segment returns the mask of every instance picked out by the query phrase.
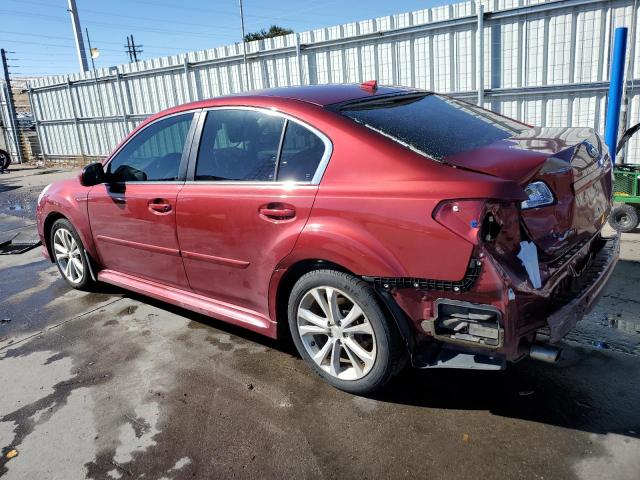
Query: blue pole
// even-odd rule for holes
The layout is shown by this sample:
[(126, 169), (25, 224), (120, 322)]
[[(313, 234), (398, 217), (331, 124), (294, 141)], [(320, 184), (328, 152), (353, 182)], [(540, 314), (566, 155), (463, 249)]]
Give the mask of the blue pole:
[(621, 104), (623, 88), (625, 59), (628, 29), (625, 27), (620, 27), (615, 30), (614, 45), (611, 67), (610, 78), (610, 84), (606, 117), (605, 132), (605, 142), (608, 146), (612, 162), (615, 166), (615, 157), (619, 124)]

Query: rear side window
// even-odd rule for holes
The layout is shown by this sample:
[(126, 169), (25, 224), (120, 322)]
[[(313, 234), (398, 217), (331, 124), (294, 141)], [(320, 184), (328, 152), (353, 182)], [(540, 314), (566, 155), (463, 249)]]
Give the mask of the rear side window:
[(230, 181), (273, 181), (275, 177), (275, 169), (280, 141), (284, 124), (283, 118), (251, 110), (229, 109), (221, 109), (208, 112), (202, 134), (196, 165), (195, 180)]
[(311, 182), (320, 162), (325, 152), (325, 147), (324, 143), (317, 135), (306, 128), (294, 122), (288, 121), (283, 143), (277, 180), (282, 181)]
[(417, 95), (405, 95), (383, 98), (377, 100), (361, 102), (343, 107), (340, 113), (372, 129), (430, 157), (439, 160), (462, 152), (479, 148), (512, 136), (523, 131), (525, 127), (517, 122), (466, 103), (432, 94), (421, 94)]
[(309, 129), (295, 122), (279, 116), (259, 111), (229, 108), (213, 110), (208, 112), (202, 132), (195, 170), (195, 180), (204, 181), (276, 181), (311, 182), (325, 153), (325, 145), (323, 140)]

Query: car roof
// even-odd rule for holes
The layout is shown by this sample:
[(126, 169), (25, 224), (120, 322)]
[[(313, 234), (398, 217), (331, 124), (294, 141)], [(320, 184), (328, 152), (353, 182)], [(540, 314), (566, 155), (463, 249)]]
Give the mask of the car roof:
[(369, 88), (359, 84), (326, 84), (320, 85), (292, 86), (258, 90), (230, 95), (230, 97), (258, 96), (267, 97), (273, 97), (297, 100), (322, 106), (373, 97), (398, 93), (404, 93), (415, 90), (406, 87), (386, 86), (381, 86), (374, 88)]
[(264, 105), (267, 99), (273, 99), (282, 102), (303, 102), (307, 104), (322, 107), (370, 98), (423, 91), (413, 88), (398, 86), (377, 86), (373, 88), (366, 84), (324, 84), (322, 85), (294, 86), (248, 91), (201, 100), (172, 107), (152, 115), (143, 121), (134, 131), (138, 130), (153, 121), (168, 115), (195, 109), (220, 106), (251, 105), (260, 104)]

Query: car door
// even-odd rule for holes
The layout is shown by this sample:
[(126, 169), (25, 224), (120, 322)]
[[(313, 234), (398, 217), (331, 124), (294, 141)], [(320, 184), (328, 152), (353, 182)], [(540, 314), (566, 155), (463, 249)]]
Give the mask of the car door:
[(187, 281), (176, 236), (176, 203), (178, 193), (184, 184), (194, 113), (189, 112), (165, 117), (149, 124), (131, 138), (112, 158), (106, 166), (107, 183), (94, 186), (88, 195), (88, 210), (91, 228), (101, 263), (104, 268), (188, 289)]
[(273, 111), (224, 107), (209, 110), (201, 120), (202, 126), (196, 136), (200, 146), (192, 151), (186, 185), (178, 194), (177, 217), (177, 232), (188, 280), (194, 291), (268, 316), (268, 286), (275, 267), (292, 249), (310, 213), (322, 173), (331, 153), (331, 144), (327, 137), (308, 126)]

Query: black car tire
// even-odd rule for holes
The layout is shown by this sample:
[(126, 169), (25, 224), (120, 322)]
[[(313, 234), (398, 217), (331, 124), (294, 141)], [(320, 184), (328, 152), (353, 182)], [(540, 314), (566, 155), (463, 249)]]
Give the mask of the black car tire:
[[(291, 336), (299, 353), (312, 370), (334, 387), (355, 394), (370, 394), (384, 387), (402, 368), (406, 363), (407, 354), (396, 326), (389, 318), (370, 284), (352, 275), (334, 270), (315, 270), (302, 276), (294, 286), (289, 297), (288, 312), (288, 319)], [(342, 293), (361, 309), (364, 314), (359, 321), (368, 322), (374, 333), (373, 340), (375, 344), (375, 361), (363, 378), (351, 379), (342, 379), (333, 375), (313, 360), (302, 339), (299, 329), (298, 313), (303, 299), (315, 289), (322, 289), (326, 287), (334, 289)], [(341, 342), (339, 349), (346, 358), (341, 364), (350, 361), (353, 366), (353, 350), (347, 349)], [(318, 346), (326, 335), (319, 334)], [(341, 338), (342, 343), (346, 340)]]
[(610, 226), (619, 232), (626, 233), (633, 231), (638, 227), (639, 219), (638, 210), (633, 206), (628, 204), (624, 204), (614, 207), (612, 210), (609, 217), (609, 222)]
[(11, 158), (8, 152), (5, 151), (0, 149), (0, 170), (4, 170), (8, 169), (11, 163)]

